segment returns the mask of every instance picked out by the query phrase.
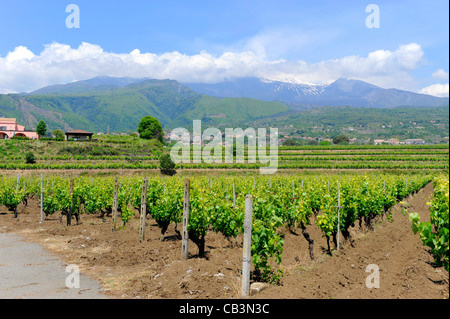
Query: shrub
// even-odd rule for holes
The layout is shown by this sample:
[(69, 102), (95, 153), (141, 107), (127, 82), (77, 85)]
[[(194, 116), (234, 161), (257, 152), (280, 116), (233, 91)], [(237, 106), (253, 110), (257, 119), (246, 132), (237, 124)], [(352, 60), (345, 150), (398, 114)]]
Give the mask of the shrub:
[(59, 140), (63, 140), (65, 139), (65, 135), (63, 131), (61, 130), (53, 130), (53, 132), (52, 132), (56, 139)]
[(168, 153), (160, 156), (160, 166), (161, 174), (166, 175), (172, 176), (176, 174), (175, 165), (175, 164), (172, 160), (169, 153)]
[(11, 140), (30, 140), (30, 138), (23, 136), (15, 136), (11, 137)]
[(349, 137), (348, 137), (344, 135), (338, 135), (334, 137), (333, 138), (333, 143), (336, 144), (344, 144), (349, 143)]
[(288, 138), (290, 139), (286, 139), (283, 143), (283, 146), (301, 146), (302, 144), (298, 141), (292, 138)]
[(27, 152), (25, 156), (26, 164), (34, 164), (36, 163), (36, 159), (33, 153), (31, 152)]

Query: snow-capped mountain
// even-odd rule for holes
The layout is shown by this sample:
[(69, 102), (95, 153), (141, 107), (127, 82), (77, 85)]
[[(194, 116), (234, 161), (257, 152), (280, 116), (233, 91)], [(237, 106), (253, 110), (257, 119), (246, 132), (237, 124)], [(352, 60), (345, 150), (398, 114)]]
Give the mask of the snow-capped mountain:
[[(289, 104), (294, 108), (299, 108), (319, 106), (339, 106), (372, 107), (382, 108), (402, 106), (428, 107), (449, 106), (449, 98), (442, 98), (395, 89), (386, 89), (358, 80), (339, 79), (329, 84), (318, 84), (306, 83), (291, 79), (262, 79), (251, 77), (239, 78), (219, 83), (183, 83), (178, 85), (187, 87), (197, 93), (222, 98), (230, 97), (235, 98), (246, 97), (266, 101), (281, 101)], [(101, 77), (67, 84), (50, 86), (36, 91), (30, 94), (61, 94), (106, 91), (144, 82), (150, 79), (143, 79)]]
[(319, 84), (303, 83), (290, 80), (285, 81), (253, 78), (241, 78), (219, 83), (210, 84), (204, 83), (183, 83), (198, 93), (210, 95), (217, 97), (245, 97), (269, 101), (281, 101), (289, 103), (293, 103), (303, 106), (340, 106), (345, 105), (359, 107), (373, 107), (420, 106), (426, 107), (437, 106), (448, 106), (449, 102), (449, 98), (442, 98), (395, 89), (384, 89), (362, 81), (357, 80), (339, 79), (332, 83), (328, 84)]
[(274, 88), (274, 92), (281, 93), (286, 92), (290, 92), (288, 91), (294, 92), (299, 96), (317, 96), (323, 93), (329, 84), (324, 84), (326, 85), (307, 83), (298, 81), (290, 79), (282, 80), (283, 81), (277, 80), (262, 79), (259, 81), (272, 85)]

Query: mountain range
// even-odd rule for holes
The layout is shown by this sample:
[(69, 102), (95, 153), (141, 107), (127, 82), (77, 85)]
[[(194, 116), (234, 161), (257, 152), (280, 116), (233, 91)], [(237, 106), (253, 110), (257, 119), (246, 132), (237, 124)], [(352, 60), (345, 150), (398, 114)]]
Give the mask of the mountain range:
[(49, 86), (30, 93), (0, 95), (0, 117), (10, 117), (17, 118), (18, 122), (28, 127), (35, 127), (39, 120), (44, 120), (51, 129), (61, 129), (65, 130), (80, 129), (96, 132), (135, 132), (139, 122), (143, 116), (148, 115), (156, 117), (165, 128), (186, 127), (192, 126), (192, 119), (201, 119), (204, 123), (212, 125), (227, 124), (232, 124), (238, 121), (248, 121), (279, 114), (289, 111), (289, 107), (280, 102), (274, 102), (262, 101), (249, 98), (217, 98), (198, 93), (174, 80), (130, 79), (123, 79), (102, 77), (63, 85)]
[(449, 99), (393, 89), (384, 89), (362, 81), (340, 79), (328, 85), (301, 84), (252, 78), (242, 78), (214, 84), (196, 83), (180, 83), (174, 80), (165, 80), (101, 77), (97, 77), (92, 79), (65, 84), (48, 86), (30, 93), (0, 95), (0, 117), (14, 117), (22, 124), (34, 129), (39, 119), (46, 121), (50, 129), (81, 129), (96, 132), (130, 132), (135, 131), (140, 120), (145, 115), (155, 116), (165, 128), (189, 127), (194, 119), (200, 119), (208, 125), (237, 125), (261, 119), (268, 119), (294, 113), (306, 108), (326, 106), (345, 106), (379, 108), (390, 108), (402, 106), (417, 107), (433, 107), (448, 106)]
[(325, 85), (317, 84), (306, 84), (259, 79), (257, 78), (240, 78), (234, 80), (218, 83), (211, 84), (199, 83), (186, 83), (185, 85), (199, 93), (205, 94), (218, 97), (246, 97), (258, 99), (266, 101), (281, 101), (291, 104), (291, 106), (309, 107), (320, 106), (343, 106), (364, 107), (385, 108), (405, 106), (422, 107), (429, 107), (446, 106), (449, 102), (449, 98), (442, 98), (395, 89), (384, 89), (366, 82), (357, 80), (350, 80), (341, 78), (330, 84)]

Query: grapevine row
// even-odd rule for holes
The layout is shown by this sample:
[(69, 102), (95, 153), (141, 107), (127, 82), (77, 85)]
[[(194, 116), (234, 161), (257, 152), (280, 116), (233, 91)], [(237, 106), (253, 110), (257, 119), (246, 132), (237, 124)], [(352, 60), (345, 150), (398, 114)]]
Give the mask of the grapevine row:
[[(234, 245), (240, 245), (238, 238), (243, 234), (245, 195), (253, 195), (252, 259), (255, 267), (255, 274), (265, 281), (278, 282), (284, 273), (280, 266), (286, 228), (292, 231), (300, 230), (309, 244), (311, 258), (314, 258), (314, 242), (306, 230), (306, 225), (315, 224), (327, 239), (329, 252), (331, 253), (330, 240), (336, 244), (336, 234), (341, 233), (345, 239), (351, 240), (349, 228), (358, 223), (360, 227), (371, 228), (375, 217), (385, 214), (391, 207), (408, 195), (419, 190), (432, 180), (430, 175), (370, 175), (338, 177), (340, 176), (251, 177), (237, 178), (223, 176), (219, 178), (197, 177), (191, 178), (189, 231), (189, 238), (198, 246), (199, 256), (205, 255), (205, 236), (211, 231), (223, 234)], [(115, 178), (74, 178), (72, 190), (69, 179), (58, 177), (44, 178), (42, 209), (46, 216), (61, 212), (61, 217), (71, 212), (78, 218), (80, 214), (98, 214), (102, 219), (112, 213)], [(176, 225), (181, 222), (183, 209), (184, 181), (179, 177), (154, 177), (148, 179), (147, 196), (147, 212), (157, 223), (161, 230), (162, 240), (168, 227), (172, 222)], [(0, 204), (15, 212), (21, 202), (25, 206), (30, 197), (40, 198), (40, 179), (21, 178), (18, 184), (16, 179), (1, 178), (0, 183)], [(129, 221), (140, 209), (143, 177), (125, 177), (120, 179), (117, 208), (122, 220), (122, 227), (126, 227)], [(339, 192), (341, 208), (338, 222), (338, 196)]]

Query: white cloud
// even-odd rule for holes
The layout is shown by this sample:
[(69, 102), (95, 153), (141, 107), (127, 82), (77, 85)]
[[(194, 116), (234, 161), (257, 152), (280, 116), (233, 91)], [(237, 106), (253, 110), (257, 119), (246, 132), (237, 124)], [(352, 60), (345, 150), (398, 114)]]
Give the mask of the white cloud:
[(438, 70), (432, 74), (432, 77), (435, 78), (449, 81), (449, 73), (443, 70), (444, 69), (440, 69)]
[(36, 56), (29, 50), (26, 47), (22, 46), (18, 46), (20, 47), (16, 47), (14, 51), (8, 53), (6, 57), (6, 61), (10, 63), (12, 63), (23, 60), (29, 61)]
[[(229, 49), (240, 51), (247, 51), (254, 52), (257, 56), (265, 59), (270, 58), (279, 58), (287, 55), (291, 52), (297, 52), (307, 45), (312, 45), (315, 40), (314, 36), (319, 34), (315, 34), (310, 31), (306, 32), (301, 32), (288, 28), (283, 28), (281, 29), (261, 32), (251, 38), (246, 40), (242, 43), (240, 43)], [(321, 37), (322, 41), (323, 37)]]
[(277, 65), (277, 70), (273, 70), (275, 75), (277, 73), (284, 73), (284, 77), (290, 77), (301, 81), (317, 83), (329, 83), (341, 77), (361, 80), (366, 81), (379, 86), (387, 88), (393, 87), (401, 89), (410, 89), (415, 85), (415, 81), (409, 72), (417, 68), (420, 64), (424, 55), (421, 45), (414, 44), (402, 45), (396, 51), (380, 50), (370, 52), (367, 57), (355, 56), (350, 56), (309, 64), (303, 61), (292, 63), (286, 63), (282, 65)]
[(412, 70), (416, 68), (422, 60), (424, 53), (420, 45), (414, 43), (410, 43), (412, 44), (402, 45), (394, 52), (394, 56), (395, 60), (399, 62), (401, 66), (407, 69)]
[(439, 84), (434, 84), (424, 88), (419, 91), (419, 93), (431, 95), (439, 97), (449, 97), (449, 83), (443, 84), (441, 84), (437, 83)]
[(423, 60), (424, 53), (420, 45), (413, 43), (399, 46), (397, 50), (377, 50), (369, 53), (366, 57), (356, 56), (349, 56), (313, 63), (302, 61), (288, 61), (284, 59), (268, 59), (265, 53), (266, 37), (262, 35), (251, 42), (243, 51), (226, 52), (218, 57), (204, 51), (194, 55), (186, 55), (175, 51), (161, 54), (143, 53), (138, 48), (129, 53), (121, 53), (106, 52), (98, 45), (83, 42), (77, 49), (65, 44), (55, 43), (46, 45), (41, 53), (37, 55), (22, 46), (16, 48), (5, 57), (0, 57), (0, 93), (17, 92), (28, 92), (49, 85), (86, 79), (101, 75), (105, 76), (165, 79), (175, 79), (181, 82), (219, 82), (228, 78), (250, 76), (281, 80), (290, 79), (298, 82), (317, 83), (329, 83), (341, 77), (363, 80), (384, 87), (395, 87), (401, 89), (411, 89), (416, 84), (409, 72), (417, 68)]

